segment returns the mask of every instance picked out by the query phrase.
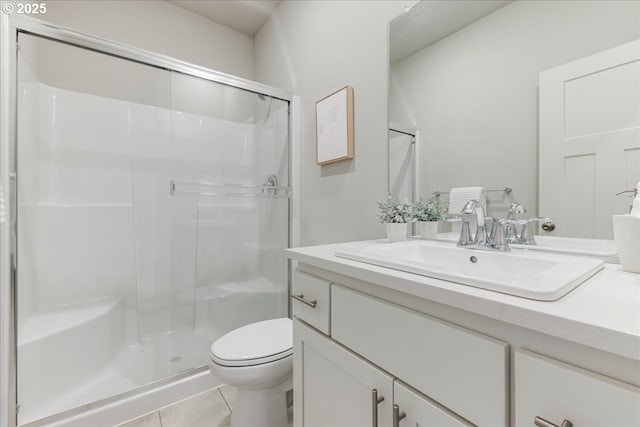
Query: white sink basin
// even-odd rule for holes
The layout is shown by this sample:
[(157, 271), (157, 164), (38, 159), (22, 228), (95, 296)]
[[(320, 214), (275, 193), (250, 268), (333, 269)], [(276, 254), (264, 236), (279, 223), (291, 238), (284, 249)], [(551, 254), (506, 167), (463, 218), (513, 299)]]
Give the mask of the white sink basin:
[(461, 248), (445, 242), (417, 240), (396, 243), (370, 242), (354, 245), (335, 252), (335, 256), (426, 276), (536, 300), (551, 301), (559, 299), (603, 268), (604, 262), (600, 259), (538, 252), (514, 251), (506, 253), (502, 252), (484, 251)]

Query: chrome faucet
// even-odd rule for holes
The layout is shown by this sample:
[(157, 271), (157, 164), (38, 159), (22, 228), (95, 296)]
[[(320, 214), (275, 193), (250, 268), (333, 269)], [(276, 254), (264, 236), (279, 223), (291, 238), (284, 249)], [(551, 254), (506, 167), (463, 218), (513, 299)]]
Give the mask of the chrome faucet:
[[(496, 221), (494, 218), (486, 217), (482, 205), (476, 200), (470, 200), (465, 204), (460, 213), (462, 215), (476, 215), (477, 228), (475, 236), (471, 241), (468, 221), (460, 217), (452, 219), (462, 221), (461, 235), (458, 244), (461, 247), (468, 247), (472, 249), (492, 250), (509, 251), (510, 249), (508, 242), (504, 237), (504, 228), (509, 220)], [(493, 229), (490, 237), (486, 229), (486, 220), (490, 218), (493, 222)]]
[(510, 243), (518, 243), (518, 232), (517, 225), (523, 225), (516, 221), (516, 214), (521, 214), (527, 212), (527, 211), (523, 204), (513, 201), (510, 205), (506, 219), (515, 222), (505, 223), (504, 238)]
[(484, 210), (482, 206), (478, 201), (474, 200), (469, 200), (463, 207), (460, 213), (467, 215), (476, 215), (477, 228), (475, 236), (473, 240), (473, 245), (483, 245), (487, 243), (488, 239), (486, 228), (486, 220)]
[[(542, 228), (546, 231), (551, 231), (556, 227), (552, 219), (547, 217), (535, 217), (528, 219), (515, 219), (516, 214), (525, 213), (526, 209), (521, 203), (512, 202), (509, 209), (507, 218), (499, 220), (486, 215), (482, 206), (477, 200), (469, 200), (460, 211), (460, 215), (454, 215), (446, 220), (451, 221), (461, 222), (462, 226), (458, 246), (474, 249), (510, 251), (510, 244), (531, 245), (536, 245), (532, 223), (542, 222)], [(477, 223), (476, 235), (472, 237), (468, 220), (463, 217), (467, 215), (475, 215)], [(491, 232), (487, 234), (487, 220), (491, 220), (492, 224)], [(518, 226), (522, 226), (522, 231), (518, 233)]]

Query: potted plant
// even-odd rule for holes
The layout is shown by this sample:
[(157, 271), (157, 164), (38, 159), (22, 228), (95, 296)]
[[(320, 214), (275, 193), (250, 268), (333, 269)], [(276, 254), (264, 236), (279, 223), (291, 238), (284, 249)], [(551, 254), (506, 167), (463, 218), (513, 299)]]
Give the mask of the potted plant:
[(377, 216), (380, 222), (386, 224), (387, 236), (389, 241), (393, 242), (398, 241), (403, 241), (407, 239), (408, 231), (408, 224), (411, 220), (411, 208), (409, 203), (402, 203), (396, 198), (389, 195), (386, 201), (377, 201), (381, 213)]
[(445, 219), (446, 208), (433, 197), (430, 198), (425, 202), (422, 197), (411, 205), (411, 214), (412, 220), (417, 221), (419, 235), (424, 239), (433, 239), (436, 237), (438, 226), (438, 222)]

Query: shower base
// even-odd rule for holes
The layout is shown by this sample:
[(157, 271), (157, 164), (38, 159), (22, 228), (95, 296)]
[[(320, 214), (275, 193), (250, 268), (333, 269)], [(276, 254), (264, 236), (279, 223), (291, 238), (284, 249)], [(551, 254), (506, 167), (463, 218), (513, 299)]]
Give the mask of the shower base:
[[(120, 300), (104, 300), (31, 316), (19, 332), (18, 357), (18, 397), (20, 406), (18, 421), (21, 426), (112, 426), (179, 400), (217, 386), (221, 383), (209, 373), (207, 364), (209, 347), (213, 341), (229, 330), (246, 323), (275, 317), (284, 310), (284, 290), (263, 277), (244, 281), (198, 287), (195, 293), (194, 328), (158, 335), (146, 340), (130, 340), (131, 322), (137, 315)], [(236, 319), (239, 308), (244, 316), (240, 319)]]

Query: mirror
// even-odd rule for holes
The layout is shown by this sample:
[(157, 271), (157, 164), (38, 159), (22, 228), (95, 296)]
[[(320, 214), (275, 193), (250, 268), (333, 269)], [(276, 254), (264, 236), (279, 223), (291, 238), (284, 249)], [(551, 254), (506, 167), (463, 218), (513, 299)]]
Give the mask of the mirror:
[(416, 143), (415, 130), (411, 129), (406, 129), (396, 125), (390, 124), (388, 139), (388, 184), (387, 193), (395, 196), (402, 201), (407, 200), (412, 202), (416, 200), (418, 191), (417, 184), (417, 155), (415, 147)]
[[(405, 13), (390, 23), (390, 67), (389, 122), (415, 130), (418, 138), (417, 180), (420, 195), (428, 197), (436, 191), (447, 192), (454, 187), (484, 186), (488, 190), (498, 190), (486, 193), (488, 214), (500, 218), (505, 218), (510, 200), (502, 188), (512, 188), (511, 196), (526, 207), (527, 213), (518, 216), (524, 218), (549, 215), (539, 209), (539, 180), (547, 171), (539, 169), (539, 77), (541, 72), (593, 55), (640, 38), (640, 1), (462, 1), (418, 1)], [(627, 166), (624, 182), (616, 184), (620, 191), (632, 188), (640, 177), (640, 148), (631, 147), (622, 163)], [(575, 231), (560, 226), (555, 235), (612, 239), (610, 214), (604, 226)], [(626, 211), (628, 199), (612, 195), (605, 200), (618, 214)], [(602, 178), (602, 170), (598, 175), (579, 183), (588, 191)], [(640, 112), (624, 125), (637, 130), (640, 126)], [(566, 197), (559, 203), (568, 204)], [(593, 205), (602, 201), (594, 198)], [(582, 197), (579, 193), (572, 200)]]

